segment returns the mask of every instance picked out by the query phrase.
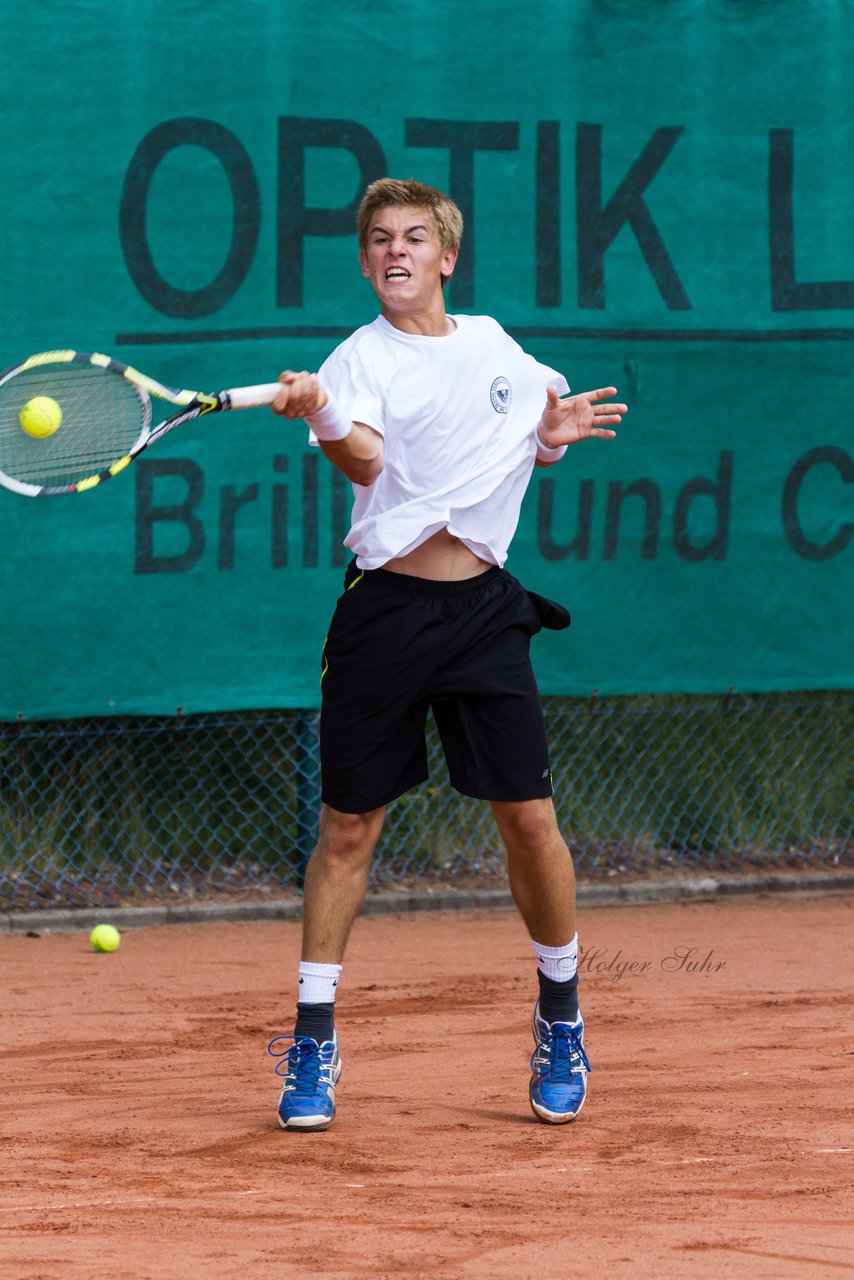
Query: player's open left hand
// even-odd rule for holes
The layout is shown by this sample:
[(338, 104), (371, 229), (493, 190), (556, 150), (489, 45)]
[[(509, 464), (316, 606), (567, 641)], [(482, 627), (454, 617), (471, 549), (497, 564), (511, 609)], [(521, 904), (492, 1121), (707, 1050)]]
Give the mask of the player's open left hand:
[(289, 370), (282, 373), (278, 380), (282, 385), (282, 390), (271, 405), (273, 412), (291, 419), (305, 418), (323, 408), (327, 401), (327, 395), (315, 374), (305, 371), (295, 372)]
[(538, 426), (538, 434), (544, 445), (551, 448), (572, 444), (588, 438), (614, 438), (616, 434), (612, 427), (620, 424), (622, 417), (629, 410), (625, 404), (611, 402), (611, 398), (617, 395), (617, 388), (611, 387), (586, 392), (561, 399), (555, 388), (550, 385), (547, 389), (547, 402)]

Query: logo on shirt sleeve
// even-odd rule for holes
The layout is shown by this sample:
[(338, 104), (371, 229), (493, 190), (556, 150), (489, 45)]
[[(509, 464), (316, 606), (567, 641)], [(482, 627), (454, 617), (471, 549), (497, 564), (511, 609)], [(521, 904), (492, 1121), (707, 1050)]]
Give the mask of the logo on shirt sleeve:
[(508, 413), (512, 400), (512, 388), (507, 378), (503, 376), (499, 376), (494, 379), (490, 391), (490, 398), (494, 410), (499, 413)]

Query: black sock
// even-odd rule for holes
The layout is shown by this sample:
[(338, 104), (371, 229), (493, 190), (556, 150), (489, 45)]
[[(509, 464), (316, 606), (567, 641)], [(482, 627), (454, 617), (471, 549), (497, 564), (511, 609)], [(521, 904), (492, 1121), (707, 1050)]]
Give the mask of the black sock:
[(334, 1003), (302, 1003), (298, 1002), (296, 1006), (297, 1014), (294, 1035), (312, 1038), (319, 1044), (333, 1039), (334, 1029)]
[(539, 1007), (541, 1017), (548, 1023), (558, 1022), (575, 1023), (579, 1018), (578, 987), (578, 973), (566, 981), (559, 982), (549, 978), (538, 969), (537, 974), (540, 991)]

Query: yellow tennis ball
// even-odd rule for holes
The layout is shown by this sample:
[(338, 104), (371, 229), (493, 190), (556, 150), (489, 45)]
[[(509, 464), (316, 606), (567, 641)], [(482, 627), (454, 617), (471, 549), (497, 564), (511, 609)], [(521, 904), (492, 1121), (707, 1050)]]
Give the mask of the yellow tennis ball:
[(51, 436), (60, 426), (62, 419), (62, 410), (57, 401), (48, 396), (36, 396), (26, 403), (21, 410), (19, 416), (21, 427), (30, 436), (37, 439), (42, 439)]
[(96, 952), (108, 953), (116, 951), (120, 945), (121, 937), (119, 932), (113, 925), (101, 924), (92, 929), (90, 936), (90, 941), (93, 948)]

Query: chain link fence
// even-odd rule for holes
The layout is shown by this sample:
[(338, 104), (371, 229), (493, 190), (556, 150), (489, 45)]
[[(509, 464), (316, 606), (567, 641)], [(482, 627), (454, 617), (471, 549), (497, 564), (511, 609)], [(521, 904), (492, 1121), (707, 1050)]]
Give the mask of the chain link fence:
[[(127, 904), (195, 896), (297, 896), (317, 829), (319, 798), (317, 711), (277, 711), (200, 716), (24, 723), (0, 728), (0, 910)], [(854, 769), (854, 694), (830, 693), (708, 697), (673, 696), (544, 700), (551, 741), (557, 810), (581, 882), (611, 876), (654, 877), (799, 868), (827, 869), (854, 866)], [(435, 728), (430, 727), (431, 781), (391, 805), (372, 869), (371, 887), (408, 889), (433, 885), (506, 886), (504, 855), (487, 805), (458, 796), (449, 786)]]

